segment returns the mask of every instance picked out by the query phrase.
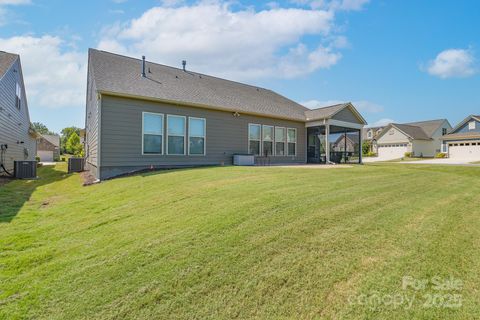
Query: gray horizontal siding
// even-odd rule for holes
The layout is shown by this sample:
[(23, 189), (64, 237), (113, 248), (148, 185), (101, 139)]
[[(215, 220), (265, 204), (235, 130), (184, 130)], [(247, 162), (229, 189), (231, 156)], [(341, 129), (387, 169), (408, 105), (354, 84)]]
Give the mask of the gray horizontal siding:
[[(28, 109), (21, 70), (21, 66), (18, 59), (0, 80), (0, 144), (7, 144), (8, 148), (5, 153), (5, 166), (7, 170), (13, 173), (14, 161), (23, 160), (34, 160), (36, 153), (36, 140), (29, 135), (29, 129), (30, 121), (28, 113)], [(20, 110), (16, 108), (16, 83), (18, 82), (22, 88), (22, 98)], [(25, 156), (24, 148), (28, 151), (28, 156)], [(1, 171), (0, 175), (5, 175)]]
[(89, 69), (87, 79), (86, 113), (85, 132), (86, 135), (85, 140), (85, 152), (86, 162), (89, 168), (94, 167), (96, 173), (96, 169), (98, 165), (98, 139), (99, 141), (98, 133), (99, 111), (98, 109), (96, 87), (91, 70), (90, 71), (91, 65), (89, 62)]
[[(248, 153), (248, 124), (253, 123), (286, 127), (297, 129), (297, 156), (271, 157), (271, 163), (305, 163), (305, 126), (303, 122), (280, 120), (241, 114), (240, 117), (234, 117), (231, 112), (228, 112), (191, 107), (177, 106), (169, 104), (106, 96), (103, 96), (101, 110), (101, 170), (112, 170), (112, 167), (134, 168), (154, 166), (178, 166), (232, 164), (233, 153)], [(149, 112), (206, 118), (206, 156), (142, 155), (142, 112)]]
[(348, 108), (344, 108), (344, 109), (340, 111), (332, 117), (333, 119), (348, 122), (362, 124), (362, 123), (352, 111)]

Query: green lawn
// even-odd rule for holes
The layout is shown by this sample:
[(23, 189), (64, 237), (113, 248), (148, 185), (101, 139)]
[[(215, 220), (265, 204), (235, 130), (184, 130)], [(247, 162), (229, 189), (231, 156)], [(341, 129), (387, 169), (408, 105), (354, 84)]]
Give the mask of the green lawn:
[[(82, 188), (79, 174), (65, 174), (65, 163), (54, 168), (45, 166), (38, 171), (41, 179), (34, 181), (15, 181), (0, 187), (0, 319), (227, 319), (264, 318), (327, 319), (480, 319), (480, 168), (468, 167), (386, 164), (375, 164), (342, 169), (283, 168), (265, 167), (225, 167), (157, 172), (113, 180)], [(443, 291), (434, 289), (431, 280), (459, 279), (463, 283)], [(424, 288), (401, 287), (404, 278), (430, 281)], [(409, 307), (405, 299), (414, 301)]]

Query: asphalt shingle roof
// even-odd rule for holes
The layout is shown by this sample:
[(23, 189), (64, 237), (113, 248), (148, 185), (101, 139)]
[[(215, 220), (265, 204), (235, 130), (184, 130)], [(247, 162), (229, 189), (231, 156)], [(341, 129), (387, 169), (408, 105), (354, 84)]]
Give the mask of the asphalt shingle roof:
[(422, 127), (418, 126), (403, 124), (391, 124), (393, 125), (412, 138), (418, 140), (429, 140), (431, 139), (422, 128)]
[(0, 77), (1, 79), (18, 57), (18, 55), (0, 51)]
[(435, 132), (443, 123), (447, 119), (438, 119), (436, 120), (421, 121), (417, 122), (406, 123), (406, 125), (416, 126), (422, 128), (426, 135), (430, 138), (432, 137)]
[(296, 120), (305, 121), (305, 112), (309, 109), (270, 90), (189, 71), (146, 61), (146, 78), (141, 77), (141, 60), (102, 51), (91, 49), (89, 50), (91, 69), (98, 92), (115, 93), (150, 98), (206, 107), (214, 107), (229, 111), (241, 112)]
[(305, 111), (306, 119), (309, 120), (321, 119), (325, 119), (329, 118), (344, 108), (349, 104), (347, 103), (343, 103), (345, 104), (340, 104), (319, 108)]
[(468, 139), (480, 139), (480, 132), (464, 132), (462, 133), (454, 133), (445, 135), (441, 138), (444, 140), (448, 140), (449, 141), (453, 140)]

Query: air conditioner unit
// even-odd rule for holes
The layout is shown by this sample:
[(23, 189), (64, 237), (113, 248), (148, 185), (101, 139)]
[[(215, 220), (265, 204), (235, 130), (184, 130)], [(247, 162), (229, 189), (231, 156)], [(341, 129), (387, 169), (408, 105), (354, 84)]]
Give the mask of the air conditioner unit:
[(37, 161), (14, 161), (14, 174), (15, 178), (24, 179), (33, 179), (37, 177), (36, 172), (37, 165)]
[(68, 173), (76, 172), (80, 172), (84, 171), (84, 158), (69, 158), (68, 161)]

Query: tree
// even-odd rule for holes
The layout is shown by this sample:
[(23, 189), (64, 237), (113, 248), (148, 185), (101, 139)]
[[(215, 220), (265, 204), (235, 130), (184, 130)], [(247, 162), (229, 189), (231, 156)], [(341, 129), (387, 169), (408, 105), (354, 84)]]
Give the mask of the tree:
[(68, 139), (65, 144), (65, 149), (68, 154), (72, 154), (76, 156), (82, 156), (83, 154), (83, 146), (80, 142), (80, 140), (79, 135), (75, 132), (73, 132)]
[(67, 142), (73, 133), (75, 133), (77, 134), (77, 138), (80, 134), (80, 128), (73, 126), (69, 127), (67, 127), (61, 130), (61, 152), (64, 153), (69, 153), (66, 147)]
[(40, 122), (33, 122), (32, 125), (35, 131), (41, 134), (55, 134), (54, 132), (50, 131), (47, 127), (47, 126)]
[(371, 150), (371, 142), (369, 141), (363, 141), (362, 146), (362, 154), (365, 155), (369, 154), (369, 153)]

